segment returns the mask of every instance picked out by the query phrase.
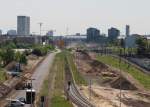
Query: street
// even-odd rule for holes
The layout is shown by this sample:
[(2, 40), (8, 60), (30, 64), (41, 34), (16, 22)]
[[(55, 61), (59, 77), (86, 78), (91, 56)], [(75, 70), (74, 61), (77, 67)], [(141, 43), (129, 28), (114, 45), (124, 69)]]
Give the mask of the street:
[[(34, 74), (33, 74), (31, 79), (36, 79), (32, 81), (33, 89), (36, 90), (36, 93), (39, 93), (42, 86), (42, 84), (49, 72), (51, 66), (53, 62), (53, 60), (55, 56), (56, 52), (54, 53), (50, 53), (47, 57), (35, 70)], [(22, 90), (18, 91), (11, 97), (14, 98), (19, 99), (17, 98), (24, 97), (25, 99), (25, 90)], [(26, 105), (25, 107), (30, 107), (30, 105)]]

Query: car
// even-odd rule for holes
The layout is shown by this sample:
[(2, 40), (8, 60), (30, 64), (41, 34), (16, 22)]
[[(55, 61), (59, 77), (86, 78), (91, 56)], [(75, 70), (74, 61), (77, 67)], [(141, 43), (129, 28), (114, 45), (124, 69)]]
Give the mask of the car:
[(17, 99), (11, 99), (7, 100), (9, 101), (8, 107), (24, 107), (25, 105), (26, 104), (22, 102)]
[(25, 98), (22, 97), (18, 99), (20, 101), (24, 103), (26, 103), (26, 102)]
[(18, 72), (10, 71), (12, 72), (8, 72), (8, 74), (13, 76), (14, 77), (19, 77), (20, 76), (20, 72)]

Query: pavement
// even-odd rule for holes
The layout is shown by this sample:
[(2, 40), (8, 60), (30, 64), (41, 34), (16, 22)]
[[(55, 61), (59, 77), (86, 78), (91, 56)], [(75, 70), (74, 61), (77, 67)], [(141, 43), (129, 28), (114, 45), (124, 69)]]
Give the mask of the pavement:
[[(39, 93), (43, 83), (46, 77), (49, 73), (50, 67), (51, 67), (55, 56), (57, 52), (53, 52), (55, 53), (50, 53), (47, 57), (46, 59), (45, 57), (45, 59), (35, 70), (33, 74), (31, 79), (35, 79), (32, 81), (33, 89), (37, 92), (35, 93)], [(17, 99), (23, 97), (25, 98), (25, 90), (20, 90), (16, 92), (12, 97), (12, 98), (16, 98)], [(32, 105), (25, 105), (25, 107), (29, 107)]]

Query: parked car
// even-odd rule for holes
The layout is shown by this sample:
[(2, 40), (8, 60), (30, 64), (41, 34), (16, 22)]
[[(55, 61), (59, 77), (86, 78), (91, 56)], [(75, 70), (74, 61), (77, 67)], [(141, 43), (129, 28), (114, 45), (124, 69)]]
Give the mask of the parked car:
[(11, 99), (7, 100), (9, 101), (8, 107), (24, 107), (25, 105), (26, 104), (22, 102), (17, 99)]
[(26, 103), (26, 102), (25, 98), (22, 97), (18, 99), (20, 101), (24, 103)]

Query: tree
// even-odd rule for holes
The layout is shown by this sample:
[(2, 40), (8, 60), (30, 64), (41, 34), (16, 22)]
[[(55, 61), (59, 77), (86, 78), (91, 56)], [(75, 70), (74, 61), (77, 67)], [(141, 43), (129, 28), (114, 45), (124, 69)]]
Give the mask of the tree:
[(15, 56), (15, 60), (18, 62), (22, 64), (27, 64), (27, 60), (26, 55), (25, 53), (21, 54), (18, 50), (18, 52), (16, 52)]
[(15, 53), (15, 59), (18, 63), (20, 61), (21, 53), (19, 51)]
[(139, 38), (139, 40), (138, 38), (136, 42), (137, 46), (137, 54), (140, 55), (145, 55), (147, 50), (147, 44), (148, 46), (147, 41), (145, 38)]
[(27, 64), (27, 59), (25, 53), (23, 53), (20, 57), (19, 63), (20, 62), (22, 64)]
[(13, 50), (9, 48), (5, 49), (3, 49), (1, 53), (2, 59), (4, 63), (4, 65), (6, 65), (12, 61), (14, 60), (14, 56), (15, 54)]

